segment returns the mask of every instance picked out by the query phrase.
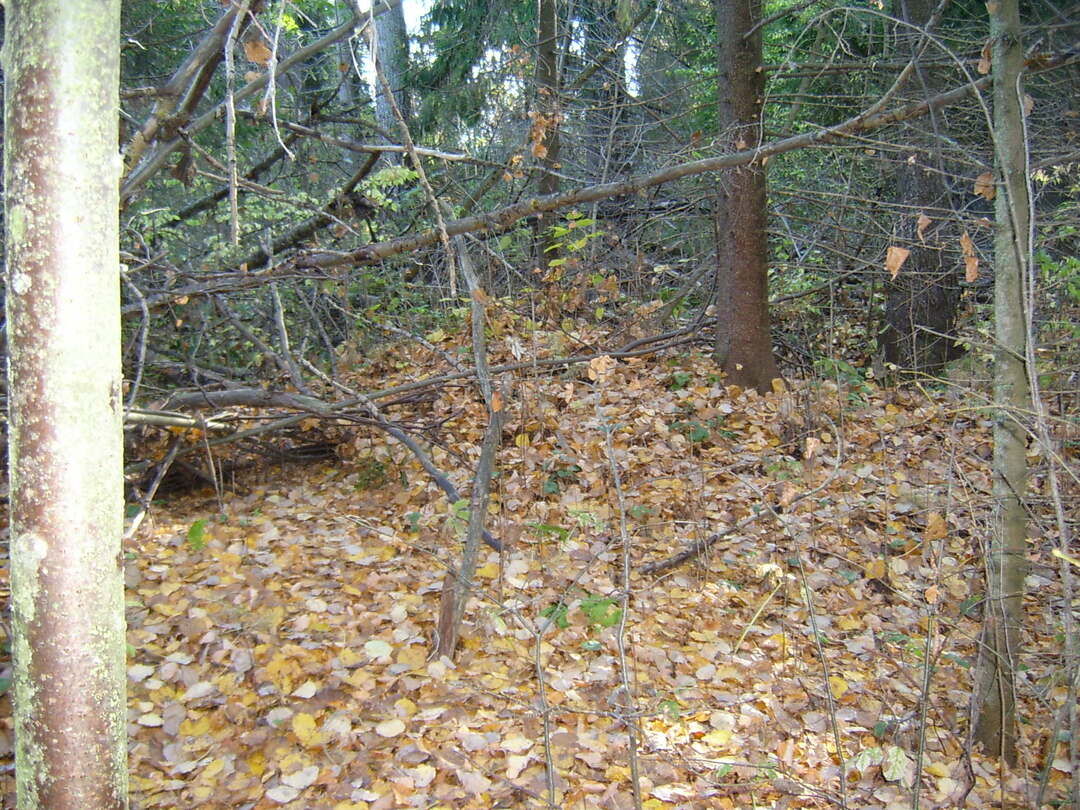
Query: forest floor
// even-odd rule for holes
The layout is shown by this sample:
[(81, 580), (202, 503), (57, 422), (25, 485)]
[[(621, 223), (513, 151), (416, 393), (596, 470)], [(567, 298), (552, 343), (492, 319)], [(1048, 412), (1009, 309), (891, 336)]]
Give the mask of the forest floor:
[[(1047, 754), (1047, 738), (1067, 692), (1060, 676), (1060, 586), (1049, 534), (1033, 524), (1027, 605), (1027, 671), (1021, 674), (1022, 763), (1006, 772), (967, 743), (967, 717), (989, 524), (991, 424), (971, 392), (892, 391), (854, 380), (793, 382), (765, 396), (725, 386), (708, 356), (688, 349), (683, 354), (584, 364), (565, 372), (519, 372), (510, 388), (488, 526), (507, 546), (502, 554), (485, 549), (456, 660), (430, 658), (443, 577), (459, 558), (465, 511), (445, 498), (405, 448), (372, 429), (334, 427), (339, 457), (332, 462), (263, 467), (211, 490), (162, 498), (127, 549), (131, 790), (134, 806), (150, 808), (632, 808), (636, 781), (644, 808), (908, 808), (917, 785), (923, 807), (1033, 807), (1045, 773), (1045, 804), (1067, 794), (1070, 767), (1064, 745)], [(439, 423), (433, 460), (467, 495), (487, 417), (474, 385), (442, 386), (435, 401), (389, 409), (388, 417)], [(606, 338), (598, 332), (525, 331), (511, 324), (491, 337), (491, 362), (575, 353)], [(434, 374), (439, 355), (402, 343), (367, 358), (348, 383), (367, 391)], [(0, 702), (0, 788), (7, 808), (14, 802), (10, 695)], [(662, 573), (647, 576), (641, 569), (713, 536), (708, 553)], [(437, 329), (430, 343), (468, 364), (468, 345)]]

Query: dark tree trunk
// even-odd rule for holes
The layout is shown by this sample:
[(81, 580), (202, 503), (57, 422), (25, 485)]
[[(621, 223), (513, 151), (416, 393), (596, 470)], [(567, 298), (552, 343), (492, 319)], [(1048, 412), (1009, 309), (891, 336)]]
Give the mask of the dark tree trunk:
[[(931, 114), (911, 142), (911, 147), (896, 172), (896, 203), (903, 213), (896, 238), (898, 245), (911, 251), (895, 278), (887, 279), (885, 325), (881, 338), (885, 360), (903, 371), (923, 375), (938, 375), (952, 356), (959, 288), (949, 249), (958, 244), (959, 234), (951, 224), (949, 192), (944, 181), (941, 156), (933, 131), (937, 119)], [(930, 19), (936, 3), (925, 0), (900, 0), (897, 15), (916, 26), (925, 26)], [(932, 70), (921, 70), (915, 83), (927, 97), (934, 95), (938, 88)], [(920, 35), (917, 30), (902, 26), (899, 39), (910, 50), (918, 46)], [(925, 215), (930, 221), (919, 235), (919, 219)]]
[[(558, 168), (560, 147), (559, 130), (561, 111), (559, 92), (557, 55), (558, 38), (556, 8), (556, 0), (540, 0), (537, 45), (536, 80), (537, 97), (536, 116), (533, 122), (534, 132), (540, 136), (534, 139), (533, 150), (541, 165), (541, 173), (538, 183), (538, 191), (541, 196), (556, 193), (559, 188), (559, 180), (554, 170)], [(535, 246), (537, 268), (546, 269), (549, 261), (558, 255), (552, 248), (553, 240), (549, 232), (556, 219), (555, 213), (543, 213), (537, 220), (538, 235)]]
[[(756, 163), (720, 175), (715, 203), (715, 221), (717, 246), (717, 326), (715, 356), (731, 383), (764, 391), (770, 390), (772, 380), (780, 376), (772, 351), (768, 311), (766, 204), (766, 174), (763, 166)], [(746, 36), (760, 16), (760, 0), (712, 0), (717, 30), (718, 90), (718, 124), (721, 140), (733, 151), (749, 148), (761, 141), (761, 120), (765, 74), (760, 70), (762, 42), (760, 30)]]

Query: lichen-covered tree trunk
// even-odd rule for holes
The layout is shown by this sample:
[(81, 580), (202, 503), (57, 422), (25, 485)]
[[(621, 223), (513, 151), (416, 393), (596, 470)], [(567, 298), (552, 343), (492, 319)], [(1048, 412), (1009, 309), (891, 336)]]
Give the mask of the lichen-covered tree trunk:
[(1024, 66), (1018, 0), (1000, 0), (989, 5), (992, 50), (994, 133), (997, 179), (995, 241), (995, 334), (993, 499), (994, 503), (991, 544), (987, 562), (987, 595), (976, 678), (974, 735), (990, 753), (1015, 763), (1017, 751), (1015, 676), (1021, 653), (1022, 606), (1026, 568), (1026, 519), (1023, 501), (1027, 482), (1025, 417), (1030, 411), (1030, 391), (1025, 361), (1027, 328), (1024, 295), (1025, 269), (1028, 263), (1030, 220), (1020, 76)]
[[(932, 130), (939, 122), (933, 112), (917, 129), (896, 170), (896, 203), (908, 212), (900, 218), (896, 236), (911, 253), (897, 275), (886, 282), (885, 327), (881, 335), (884, 359), (904, 371), (925, 375), (939, 375), (952, 354), (959, 292), (956, 263), (950, 260), (948, 249), (959, 244), (960, 233), (949, 222), (949, 191), (944, 180), (939, 141)], [(898, 38), (916, 58), (922, 41), (921, 28), (931, 21), (937, 0), (897, 0), (897, 15), (915, 27), (902, 26), (898, 30)], [(933, 70), (923, 68), (913, 86), (923, 89), (923, 97), (933, 97), (941, 88)], [(920, 226), (919, 221), (924, 215), (929, 222)]]
[[(377, 45), (376, 59), (378, 68), (391, 90), (393, 98), (408, 126), (411, 118), (411, 107), (407, 84), (408, 54), (408, 34), (401, 4), (397, 4), (375, 18), (376, 41)], [(374, 92), (377, 123), (388, 133), (393, 134), (399, 132), (399, 125), (388, 97), (377, 80)], [(387, 157), (391, 162), (402, 163), (401, 155), (391, 155)]]
[(122, 413), (119, 328), (118, 187), (118, 108), (120, 0), (7, 0), (4, 50), (5, 98), (4, 150), (9, 364), (12, 595), (17, 788), (19, 808), (109, 809), (126, 807), (125, 631), (122, 574)]
[[(730, 382), (762, 391), (770, 390), (772, 380), (780, 376), (772, 350), (768, 311), (766, 207), (766, 176), (764, 166), (757, 162), (725, 173), (719, 176), (715, 210), (717, 265), (717, 323), (715, 357)], [(717, 31), (718, 94), (718, 124), (721, 140), (731, 152), (746, 149), (761, 141), (761, 117), (764, 92), (764, 74), (761, 70), (762, 36), (760, 28), (748, 35), (760, 16), (761, 0), (712, 0)]]

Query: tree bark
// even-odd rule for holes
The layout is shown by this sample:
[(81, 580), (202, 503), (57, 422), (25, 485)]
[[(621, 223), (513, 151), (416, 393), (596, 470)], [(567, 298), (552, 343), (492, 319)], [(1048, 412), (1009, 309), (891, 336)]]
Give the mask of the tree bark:
[(995, 242), (995, 352), (994, 397), (996, 412), (994, 426), (994, 510), (991, 545), (987, 560), (987, 595), (976, 678), (974, 737), (991, 753), (1011, 763), (1016, 761), (1017, 747), (1015, 676), (1021, 653), (1022, 606), (1026, 568), (1026, 519), (1023, 501), (1027, 484), (1025, 415), (1030, 412), (1030, 392), (1025, 361), (1027, 331), (1024, 286), (1029, 254), (1030, 201), (1027, 184), (1026, 150), (1020, 83), (1023, 61), (1018, 0), (1001, 0), (988, 5), (992, 48), (994, 135), (997, 179)]
[(122, 464), (118, 225), (118, 111), (120, 0), (8, 0), (3, 58), (5, 74), (5, 188), (10, 411), (11, 547), (17, 802), (19, 808), (122, 808), (127, 806), (125, 660), (126, 651), (122, 575)]
[[(933, 132), (937, 122), (931, 113), (914, 139), (907, 159), (900, 162), (896, 172), (896, 203), (910, 211), (901, 217), (897, 237), (910, 254), (896, 277), (886, 281), (885, 327), (881, 335), (884, 359), (904, 371), (924, 375), (939, 375), (951, 356), (959, 292), (955, 269), (948, 261), (947, 246), (958, 244), (960, 234), (948, 222), (949, 192), (942, 172), (940, 142)], [(917, 84), (929, 98), (939, 89), (934, 71), (921, 66), (922, 60), (916, 50), (922, 47), (922, 29), (931, 23), (936, 4), (933, 0), (898, 0), (898, 17), (919, 28), (900, 27), (900, 41), (909, 43), (909, 51), (920, 63)], [(925, 215), (932, 221), (920, 233), (919, 218)]]
[[(537, 103), (533, 126), (534, 135), (533, 152), (540, 162), (541, 172), (537, 188), (541, 196), (556, 194), (559, 188), (559, 179), (555, 171), (559, 166), (560, 141), (559, 130), (561, 112), (557, 57), (558, 33), (557, 27), (556, 0), (539, 0), (536, 73)], [(547, 268), (549, 261), (557, 257), (551, 232), (555, 219), (554, 213), (544, 212), (537, 218), (537, 237), (535, 247), (535, 262), (539, 269)]]
[[(768, 264), (766, 220), (766, 176), (763, 161), (756, 161), (720, 176), (714, 203), (717, 259), (717, 325), (715, 357), (731, 383), (764, 391), (770, 390), (772, 380), (780, 376), (772, 351), (768, 312)], [(760, 17), (760, 0), (712, 0), (717, 31), (718, 99), (718, 126), (721, 140), (728, 143), (732, 151), (741, 151), (761, 143), (761, 119), (765, 79), (761, 69), (762, 38), (760, 28), (747, 36)]]
[[(376, 59), (378, 66), (407, 125), (411, 119), (411, 106), (407, 88), (408, 50), (408, 35), (402, 7), (400, 3), (374, 18), (377, 48)], [(387, 132), (398, 132), (399, 125), (388, 96), (376, 80), (373, 94), (375, 99), (377, 124)], [(385, 159), (392, 163), (400, 164), (405, 156), (388, 154)]]

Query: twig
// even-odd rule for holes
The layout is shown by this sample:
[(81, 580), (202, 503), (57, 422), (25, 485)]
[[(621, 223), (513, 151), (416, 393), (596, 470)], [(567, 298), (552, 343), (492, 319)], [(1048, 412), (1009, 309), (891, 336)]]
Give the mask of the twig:
[(234, 89), (235, 72), (234, 67), (234, 51), (237, 34), (248, 13), (250, 0), (241, 0), (226, 39), (224, 56), (225, 62), (226, 84), (225, 112), (226, 124), (226, 148), (228, 175), (228, 195), (230, 210), (230, 220), (229, 225), (230, 243), (234, 246), (239, 245), (239, 223), (236, 143), (235, 142), (236, 116)]
[(484, 305), (485, 293), (481, 288), (464, 247), (463, 240), (458, 237), (455, 247), (471, 298), (473, 351), (478, 383), (484, 397), (488, 421), (474, 478), (467, 533), (463, 550), (461, 564), (456, 574), (451, 570), (444, 582), (437, 633), (436, 654), (453, 658), (469, 596), (472, 591), (480, 540), (484, 532), (491, 479), (505, 415), (501, 402), (495, 402), (487, 359), (487, 349), (484, 331), (486, 316)]
[(285, 321), (284, 311), (276, 282), (270, 285), (270, 290), (274, 306), (274, 318), (282, 353), (290, 379), (297, 390), (306, 395), (312, 395), (305, 382), (298, 366), (292, 354), (288, 332)]
[(145, 517), (160, 485), (176, 457), (178, 453), (182, 437), (178, 435), (173, 438), (165, 457), (159, 465), (153, 481), (145, 494), (140, 496), (140, 509), (123, 535), (123, 541), (129, 540), (134, 536)]
[(618, 658), (621, 684), (611, 700), (617, 711), (626, 711), (622, 718), (627, 730), (627, 743), (633, 805), (638, 810), (643, 807), (642, 798), (637, 719), (640, 713), (631, 683), (626, 641), (626, 628), (630, 607), (632, 556), (632, 546), (627, 526), (627, 513), (625, 495), (622, 485), (621, 474), (615, 456), (611, 434), (615, 428), (606, 421), (599, 400), (602, 388), (598, 386), (596, 408), (605, 439), (605, 450), (618, 505), (621, 548), (620, 616), (615, 638)]

